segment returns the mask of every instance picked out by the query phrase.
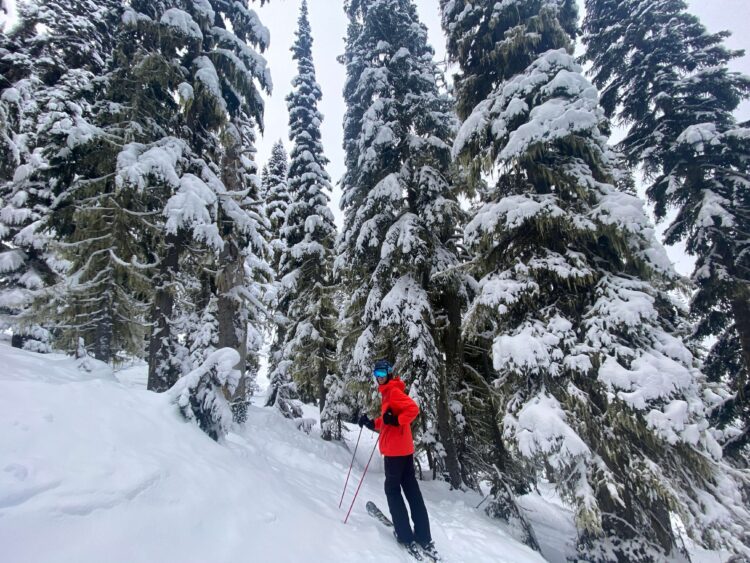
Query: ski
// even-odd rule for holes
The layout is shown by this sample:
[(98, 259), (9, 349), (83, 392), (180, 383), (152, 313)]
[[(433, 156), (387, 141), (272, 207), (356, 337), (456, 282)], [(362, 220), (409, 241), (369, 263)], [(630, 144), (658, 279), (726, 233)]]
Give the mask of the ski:
[(392, 528), (393, 524), (389, 518), (376, 506), (374, 502), (368, 501), (366, 504), (366, 509), (369, 514), (376, 519), (386, 526)]
[[(419, 546), (415, 541), (410, 544), (398, 543), (416, 559), (420, 561), (424, 560), (423, 554), (431, 560), (435, 562), (441, 561), (433, 543), (427, 549)], [(371, 501), (367, 501), (366, 506), (367, 513), (387, 527), (393, 528), (393, 522)], [(394, 538), (396, 537), (394, 529)]]

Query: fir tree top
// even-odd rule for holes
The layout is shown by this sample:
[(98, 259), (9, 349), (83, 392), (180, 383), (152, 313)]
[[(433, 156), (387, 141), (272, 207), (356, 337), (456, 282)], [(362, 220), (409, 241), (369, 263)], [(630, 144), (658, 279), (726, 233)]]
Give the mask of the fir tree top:
[(267, 169), (266, 181), (267, 185), (266, 198), (266, 213), (271, 223), (272, 231), (278, 236), (284, 224), (286, 212), (289, 203), (288, 178), (288, 156), (282, 141), (278, 140), (272, 147), (271, 155), (266, 165)]
[(293, 144), (288, 175), (290, 202), (286, 211), (284, 237), (291, 253), (282, 265), (282, 271), (290, 271), (293, 262), (305, 261), (303, 257), (312, 251), (321, 261), (327, 261), (324, 255), (331, 250), (335, 231), (333, 216), (328, 207), (329, 199), (328, 194), (331, 190), (330, 178), (325, 169), (328, 159), (324, 156), (320, 128), (323, 117), (316, 107), (322, 96), (321, 90), (315, 79), (315, 70), (312, 57), (312, 37), (308, 14), (307, 1), (302, 2), (295, 41), (292, 47), (293, 59), (297, 61), (298, 73), (292, 82), (293, 90), (287, 97), (290, 126), (290, 139)]

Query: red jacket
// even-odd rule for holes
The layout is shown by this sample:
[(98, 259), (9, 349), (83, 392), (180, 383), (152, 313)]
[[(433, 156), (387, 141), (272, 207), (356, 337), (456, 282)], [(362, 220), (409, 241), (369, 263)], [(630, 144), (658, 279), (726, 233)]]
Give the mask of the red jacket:
[[(381, 415), (374, 422), (376, 430), (380, 432), (379, 449), (384, 456), (403, 456), (415, 453), (411, 428), (411, 424), (419, 413), (419, 407), (405, 392), (405, 384), (398, 377), (394, 377), (386, 383), (378, 387), (382, 396)], [(385, 425), (382, 416), (389, 408), (398, 419), (399, 426)]]

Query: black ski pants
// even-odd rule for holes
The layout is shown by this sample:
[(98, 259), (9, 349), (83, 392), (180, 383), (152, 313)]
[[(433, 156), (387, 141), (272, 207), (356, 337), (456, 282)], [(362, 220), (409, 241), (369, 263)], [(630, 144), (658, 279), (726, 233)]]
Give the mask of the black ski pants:
[[(415, 474), (413, 454), (405, 456), (384, 456), (385, 492), (390, 512), (398, 540), (403, 543), (410, 543), (415, 540), (421, 544), (426, 544), (431, 541), (429, 521), (427, 512)], [(413, 533), (409, 520), (409, 516), (401, 493), (402, 489), (410, 508), (414, 529)]]

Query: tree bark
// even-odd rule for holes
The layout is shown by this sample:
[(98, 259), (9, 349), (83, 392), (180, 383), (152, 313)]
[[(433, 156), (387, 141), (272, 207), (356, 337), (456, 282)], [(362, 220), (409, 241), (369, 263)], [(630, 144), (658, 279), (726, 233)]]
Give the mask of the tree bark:
[(95, 330), (95, 336), (94, 357), (102, 362), (109, 363), (112, 358), (112, 331), (111, 310), (107, 303), (107, 313), (101, 318), (97, 322)]
[(748, 398), (745, 394), (745, 390), (748, 376), (750, 373), (750, 291), (747, 287), (743, 285), (736, 290), (731, 303), (736, 328), (738, 333), (741, 346), (744, 365), (744, 370), (739, 371), (737, 385), (738, 400), (742, 403), (746, 402)]
[[(319, 411), (322, 416), (326, 403), (327, 393), (327, 389), (325, 386), (325, 380), (327, 373), (327, 369), (325, 359), (327, 356), (327, 352), (325, 344), (324, 342), (319, 349), (320, 359), (319, 369), (317, 374)], [(321, 416), (322, 438), (325, 440), (331, 440), (333, 437), (331, 429), (323, 428)]]
[(216, 277), (217, 298), (218, 348), (231, 348), (237, 351), (239, 355), (239, 363), (234, 367), (240, 371), (240, 380), (233, 393), (227, 387), (223, 391), (225, 396), (233, 405), (234, 412), (238, 420), (244, 419), (246, 407), (245, 402), (247, 384), (246, 379), (246, 368), (247, 346), (246, 327), (241, 316), (241, 303), (237, 295), (232, 295), (233, 291), (244, 284), (244, 275), (243, 258), (236, 241), (230, 232), (224, 241), (224, 247), (220, 253), (219, 262), (223, 267)]
[(223, 267), (216, 277), (217, 294), (218, 348), (228, 347), (237, 350), (240, 354), (240, 361), (237, 367), (244, 377), (246, 368), (243, 341), (244, 328), (240, 314), (241, 304), (237, 297), (232, 295), (233, 290), (242, 286), (244, 281), (242, 257), (235, 240), (231, 238), (226, 240), (220, 255), (219, 262)]
[(157, 286), (151, 313), (152, 331), (149, 343), (148, 372), (148, 380), (147, 389), (158, 392), (165, 391), (175, 384), (179, 376), (178, 371), (171, 358), (173, 353), (171, 327), (174, 304), (174, 297), (172, 287), (172, 279), (179, 269), (179, 256), (180, 240), (179, 236), (169, 234), (166, 238), (166, 255), (160, 266)]
[(440, 380), (437, 410), (437, 425), (438, 435), (445, 450), (444, 461), (450, 484), (454, 488), (459, 488), (462, 483), (461, 467), (458, 457), (458, 453), (451, 423), (451, 417), (449, 391), (449, 380), (461, 380), (463, 365), (463, 353), (460, 330), (461, 316), (459, 298), (450, 292), (444, 292), (441, 304), (447, 316), (447, 325), (442, 331), (442, 347), (445, 354), (446, 364)]

